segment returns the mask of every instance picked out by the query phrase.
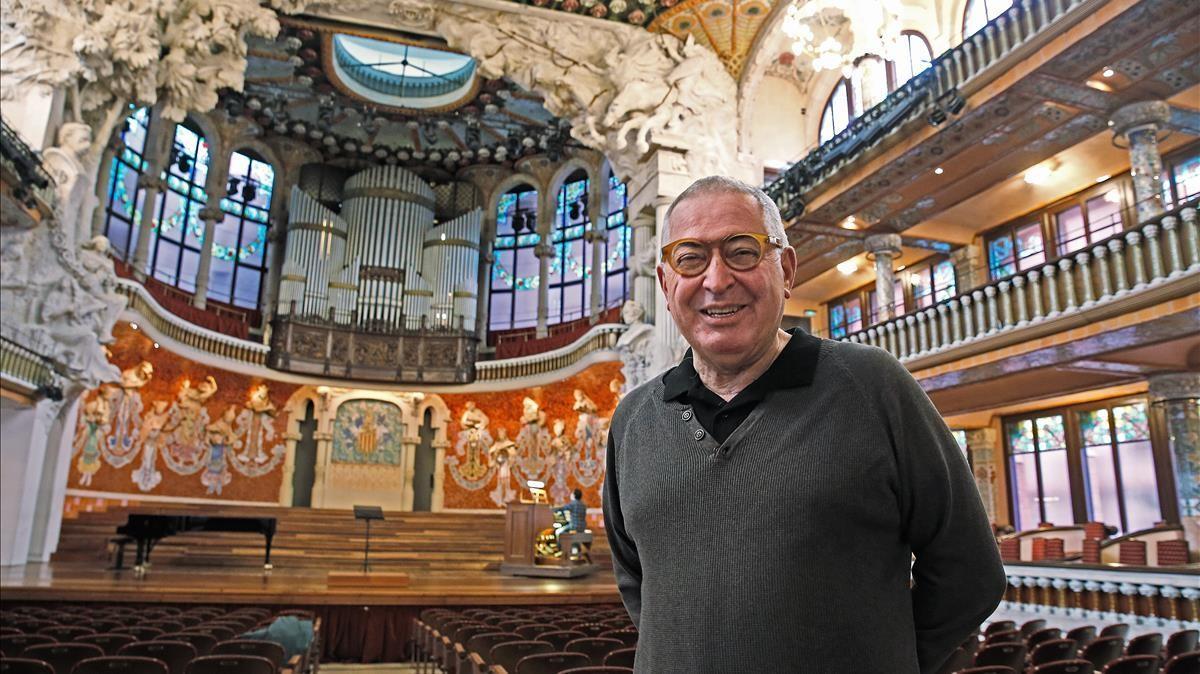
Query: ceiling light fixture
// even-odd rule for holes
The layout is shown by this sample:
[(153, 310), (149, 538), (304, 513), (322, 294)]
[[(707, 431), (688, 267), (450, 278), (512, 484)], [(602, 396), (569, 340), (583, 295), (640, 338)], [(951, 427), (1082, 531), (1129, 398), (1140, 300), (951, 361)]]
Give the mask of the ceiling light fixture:
[(138, 324), (134, 322), (130, 322), (130, 328), (134, 330), (138, 330), (139, 328)]
[(1032, 167), (1026, 171), (1023, 177), (1025, 183), (1036, 186), (1041, 186), (1047, 184), (1053, 172), (1049, 166), (1040, 164)]
[(1098, 183), (1102, 183), (1106, 181), (1111, 177), (1109, 174), (1105, 174), (1096, 178), (1095, 182), (1098, 184)]
[(1102, 72), (1102, 76), (1106, 78), (1112, 77), (1116, 72), (1111, 68), (1105, 68)]
[(841, 226), (846, 229), (854, 230), (859, 228), (858, 227), (855, 216), (850, 215), (843, 221)]
[(936, 175), (941, 175), (944, 173), (944, 169), (942, 167), (938, 167), (934, 169), (935, 176)]
[(848, 260), (837, 265), (837, 270), (844, 275), (851, 275), (858, 271), (858, 266), (856, 261), (852, 260)]
[(789, 5), (782, 27), (783, 33), (792, 40), (791, 51), (796, 55), (798, 68), (817, 70), (840, 70), (847, 78), (854, 69), (856, 59), (863, 54), (877, 54), (889, 60), (896, 60), (899, 50), (901, 31), (900, 17), (904, 10), (901, 0), (886, 0), (870, 3), (847, 0), (812, 0)]

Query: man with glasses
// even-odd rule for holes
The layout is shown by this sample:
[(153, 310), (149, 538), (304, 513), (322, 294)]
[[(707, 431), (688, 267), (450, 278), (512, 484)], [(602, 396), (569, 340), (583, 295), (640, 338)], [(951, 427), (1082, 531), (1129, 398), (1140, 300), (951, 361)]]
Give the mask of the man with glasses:
[(658, 275), (670, 315), (691, 348), (676, 367), (630, 392), (616, 409), (609, 434), (603, 506), (618, 588), (639, 632), (636, 672), (933, 673), (997, 605), (1007, 583), (993, 537), (968, 466), (944, 421), (912, 376), (885, 351), (864, 345), (819, 339), (800, 330), (782, 331), (779, 323), (796, 274), (797, 256), (788, 244), (777, 207), (763, 191), (727, 177), (699, 179), (676, 199), (666, 214)]

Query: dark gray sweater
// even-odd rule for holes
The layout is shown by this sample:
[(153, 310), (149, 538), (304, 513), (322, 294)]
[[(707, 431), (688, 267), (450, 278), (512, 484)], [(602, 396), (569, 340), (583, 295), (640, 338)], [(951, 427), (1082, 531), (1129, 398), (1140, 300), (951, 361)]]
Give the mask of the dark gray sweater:
[(811, 384), (770, 393), (722, 445), (713, 441), (682, 402), (664, 402), (661, 376), (629, 393), (614, 413), (608, 442), (604, 510), (618, 586), (639, 634), (636, 673), (925, 673), (935, 671), (963, 639), (996, 609), (1007, 580), (967, 462), (938, 412), (913, 377), (891, 355), (875, 347), (823, 340)]

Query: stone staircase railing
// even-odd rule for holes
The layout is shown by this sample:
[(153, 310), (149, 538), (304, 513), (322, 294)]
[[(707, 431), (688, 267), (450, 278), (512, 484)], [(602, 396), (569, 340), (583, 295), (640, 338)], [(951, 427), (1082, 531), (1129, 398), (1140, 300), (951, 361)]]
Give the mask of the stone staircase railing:
[(1000, 607), (1003, 611), (1023, 613), (1042, 618), (1054, 616), (1103, 623), (1122, 623), (1174, 630), (1200, 628), (1200, 571), (1184, 571), (1180, 569), (1108, 568), (1055, 564), (1006, 563), (1005, 567), (1009, 588)]
[(1197, 222), (1197, 201), (1036, 268), (983, 286), (921, 309), (851, 334), (841, 340), (882, 347), (910, 366), (924, 367), (958, 358), (973, 345), (982, 346), (991, 339), (1016, 333), (1027, 339), (1024, 331), (1085, 311), (1133, 298), (1181, 279), (1200, 279), (1200, 233)]

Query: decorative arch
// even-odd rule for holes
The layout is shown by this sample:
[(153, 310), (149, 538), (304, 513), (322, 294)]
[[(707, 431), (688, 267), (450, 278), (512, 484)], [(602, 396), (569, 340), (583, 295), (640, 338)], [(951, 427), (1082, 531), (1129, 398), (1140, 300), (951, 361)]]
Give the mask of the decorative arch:
[(297, 443), (301, 438), (300, 424), (304, 417), (307, 406), (311, 401), (314, 409), (314, 418), (317, 422), (316, 435), (322, 432), (322, 420), (324, 409), (324, 398), (313, 386), (304, 386), (293, 392), (284, 405), (282, 411), (288, 418), (285, 437), (286, 450), (278, 499), (279, 505), (289, 507), (293, 505), (294, 498), (293, 485), (295, 475)]
[[(584, 170), (587, 174), (590, 184), (595, 185), (601, 185), (603, 179), (599, 163), (581, 157), (572, 157), (559, 166), (550, 180), (546, 190), (546, 194), (556, 194), (571, 174), (580, 169)], [(608, 163), (606, 161), (600, 163)]]
[(492, 232), (484, 232), (484, 236), (489, 238), (494, 237), (496, 233), (494, 227), (495, 216), (501, 197), (513, 188), (525, 184), (532, 186), (541, 194), (545, 191), (541, 181), (531, 173), (523, 172), (510, 175), (495, 185), (486, 198), (487, 212), (491, 214)]
[[(427, 410), (432, 411), (431, 420), (434, 431), (433, 447), (435, 451), (434, 472), (434, 483), (431, 498), (431, 512), (437, 512), (444, 509), (444, 484), (445, 472), (443, 468), (445, 461), (447, 449), (451, 446), (449, 427), (452, 420), (450, 411), (444, 400), (439, 395), (427, 394), (414, 406), (414, 418), (417, 424), (422, 423), (424, 415)], [(411, 508), (412, 502), (411, 495), (408, 503)]]

